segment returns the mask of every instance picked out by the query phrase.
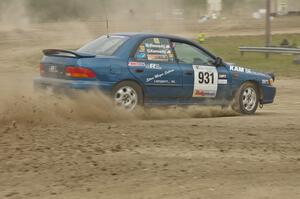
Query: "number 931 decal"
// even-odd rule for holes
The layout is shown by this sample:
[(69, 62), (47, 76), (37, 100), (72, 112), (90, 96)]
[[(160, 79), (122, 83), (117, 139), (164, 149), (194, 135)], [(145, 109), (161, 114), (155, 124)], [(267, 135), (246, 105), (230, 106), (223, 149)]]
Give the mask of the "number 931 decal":
[(209, 66), (207, 66), (193, 65), (194, 75), (194, 84), (193, 97), (209, 97), (213, 98), (216, 97), (218, 85), (218, 73), (215, 67)]

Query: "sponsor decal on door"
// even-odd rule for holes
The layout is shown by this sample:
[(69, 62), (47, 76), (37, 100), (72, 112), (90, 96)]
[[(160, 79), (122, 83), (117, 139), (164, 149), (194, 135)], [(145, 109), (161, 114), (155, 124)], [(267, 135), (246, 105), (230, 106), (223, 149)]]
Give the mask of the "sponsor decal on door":
[(218, 85), (218, 73), (215, 67), (209, 66), (193, 65), (194, 75), (194, 84), (193, 97), (203, 97), (212, 98), (216, 97)]

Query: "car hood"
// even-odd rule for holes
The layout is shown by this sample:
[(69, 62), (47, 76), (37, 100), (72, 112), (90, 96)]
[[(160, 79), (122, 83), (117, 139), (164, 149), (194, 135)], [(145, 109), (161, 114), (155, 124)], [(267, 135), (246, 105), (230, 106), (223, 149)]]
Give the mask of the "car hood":
[(262, 78), (269, 78), (267, 79), (273, 78), (271, 79), (275, 80), (275, 76), (274, 73), (270, 72), (259, 72), (249, 68), (238, 66), (237, 64), (233, 63), (226, 63), (228, 66), (230, 71), (233, 72), (245, 73), (251, 75), (258, 76)]

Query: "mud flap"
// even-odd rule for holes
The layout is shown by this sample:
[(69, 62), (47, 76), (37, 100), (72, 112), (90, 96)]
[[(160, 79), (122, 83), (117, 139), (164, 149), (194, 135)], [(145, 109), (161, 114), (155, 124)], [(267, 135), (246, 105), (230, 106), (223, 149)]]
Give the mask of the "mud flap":
[(262, 98), (259, 102), (259, 108), (262, 109), (264, 105), (263, 102)]

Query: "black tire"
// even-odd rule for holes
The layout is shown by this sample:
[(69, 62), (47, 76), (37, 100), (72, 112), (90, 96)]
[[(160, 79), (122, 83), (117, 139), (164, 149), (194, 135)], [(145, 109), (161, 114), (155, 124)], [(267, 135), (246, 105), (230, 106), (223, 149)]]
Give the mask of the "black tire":
[[(124, 108), (130, 111), (136, 110), (135, 109), (139, 106), (143, 106), (144, 102), (143, 90), (142, 89), (138, 84), (132, 81), (123, 81), (115, 86), (112, 91), (112, 97), (116, 104), (120, 106), (123, 106)], [(136, 95), (136, 102), (134, 102), (133, 107), (128, 107), (126, 108), (125, 105), (127, 103), (119, 103), (119, 101), (116, 101), (122, 98), (123, 101), (123, 96), (120, 96), (120, 94), (124, 93), (124, 95), (128, 95), (130, 98), (130, 96), (134, 98), (133, 95)]]
[(254, 83), (250, 82), (244, 82), (246, 83), (242, 84), (238, 91), (236, 93), (232, 106), (233, 110), (239, 113), (247, 115), (250, 115), (255, 113), (257, 109), (259, 102), (259, 94), (257, 86)]

